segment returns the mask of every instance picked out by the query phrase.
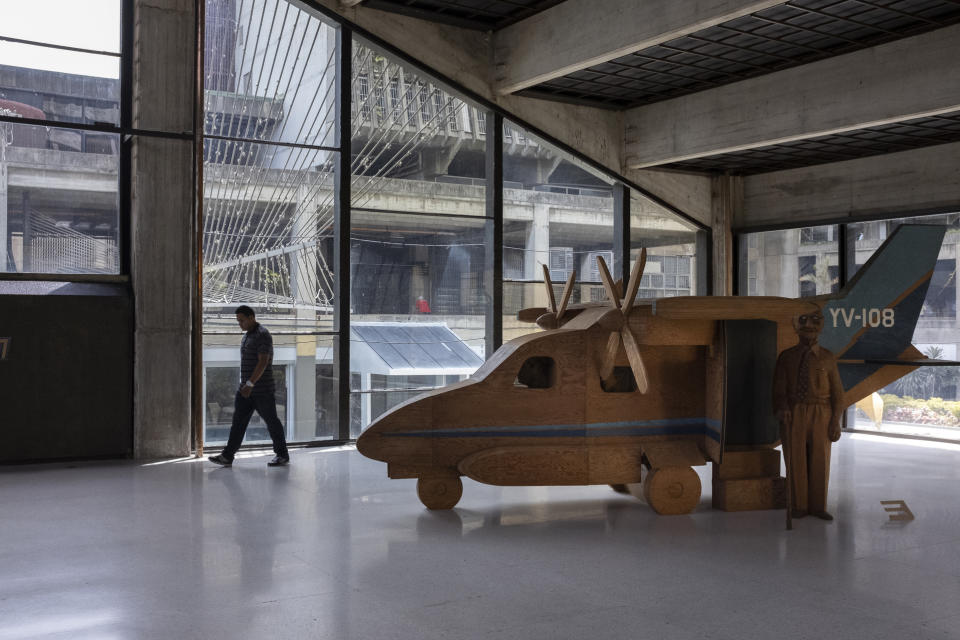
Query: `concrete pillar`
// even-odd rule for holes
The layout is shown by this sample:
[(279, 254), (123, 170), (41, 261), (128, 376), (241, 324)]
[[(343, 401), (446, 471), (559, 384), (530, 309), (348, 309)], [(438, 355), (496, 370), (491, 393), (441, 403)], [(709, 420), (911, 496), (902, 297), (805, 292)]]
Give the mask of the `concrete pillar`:
[(713, 235), (713, 295), (733, 295), (733, 256), (732, 223), (742, 205), (743, 199), (742, 178), (734, 176), (714, 176), (711, 185), (711, 203), (712, 217), (711, 224)]
[(550, 209), (549, 205), (536, 202), (533, 206), (533, 219), (528, 229), (526, 245), (526, 258), (524, 262), (524, 279), (529, 280), (541, 280), (543, 271), (540, 265), (545, 264), (549, 267), (549, 254), (550, 242), (549, 221)]
[(32, 224), (32, 219), (30, 211), (30, 190), (24, 190), (22, 196), (22, 213), (23, 219), (22, 246), (22, 270), (24, 273), (33, 272), (34, 268), (32, 256), (32, 243), (33, 239)]
[(292, 441), (307, 441), (316, 438), (316, 363), (316, 355), (317, 341), (315, 336), (296, 336), (296, 360), (294, 376), (293, 401), (293, 422), (292, 429), (288, 429)]
[(772, 295), (788, 297), (800, 297), (799, 282), (800, 277), (798, 260), (799, 238), (799, 231), (795, 229), (789, 229), (768, 234), (765, 242), (764, 271), (769, 274), (774, 274), (779, 277), (779, 281), (767, 283), (766, 295)]
[[(360, 416), (362, 428), (366, 428), (369, 424), (372, 418), (372, 393), (369, 393), (371, 386), (371, 374), (365, 372), (361, 374), (361, 391), (368, 391), (368, 393), (360, 393), (361, 403), (361, 416)], [(389, 394), (384, 393), (385, 396)]]
[(437, 176), (446, 175), (448, 172), (450, 163), (454, 160), (463, 142), (463, 134), (462, 134), (451, 144), (447, 142), (446, 146), (439, 148), (430, 148), (426, 149), (421, 152), (421, 163), (422, 167), (416, 179), (423, 180), (431, 180)]
[[(293, 426), (288, 431), (293, 441), (311, 440), (316, 437), (316, 358), (317, 338), (312, 335), (297, 335), (296, 340), (296, 358), (293, 391)], [(311, 304), (315, 302), (317, 289), (318, 247), (309, 247), (291, 254), (291, 288), (296, 303)], [(316, 237), (316, 218), (310, 211), (317, 206), (316, 198), (308, 196), (312, 190), (309, 186), (301, 186), (297, 199), (297, 208), (294, 214), (293, 237), (304, 239)], [(313, 309), (297, 308), (298, 326), (313, 328), (316, 323), (316, 313)]]
[[(192, 286), (195, 267), (194, 231), (193, 144), (191, 140), (134, 137), (132, 155), (132, 284), (135, 297), (134, 421), (134, 456), (144, 458), (186, 455), (190, 452), (191, 414), (191, 340)], [(133, 83), (134, 127), (174, 132), (191, 132), (193, 123), (195, 27), (195, 2), (191, 0), (134, 0), (135, 33)]]

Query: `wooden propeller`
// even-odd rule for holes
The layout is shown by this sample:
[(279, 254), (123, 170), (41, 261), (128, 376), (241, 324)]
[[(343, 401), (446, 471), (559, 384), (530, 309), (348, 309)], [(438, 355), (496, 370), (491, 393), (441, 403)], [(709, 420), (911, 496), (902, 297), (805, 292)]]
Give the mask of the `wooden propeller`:
[(537, 318), (536, 322), (539, 327), (546, 330), (557, 328), (567, 308), (572, 291), (576, 275), (576, 270), (571, 271), (564, 288), (559, 307), (557, 305), (547, 265), (543, 265), (544, 281), (547, 291), (550, 304), (550, 310)]
[(614, 308), (604, 319), (604, 326), (609, 327), (611, 332), (604, 352), (600, 373), (601, 379), (607, 383), (612, 377), (621, 342), (625, 351), (639, 391), (645, 394), (649, 388), (646, 371), (637, 341), (630, 329), (628, 319), (633, 307), (634, 299), (638, 291), (646, 260), (646, 249), (644, 248), (632, 269), (627, 289), (621, 302), (620, 289), (614, 282), (602, 257), (597, 256), (599, 271), (609, 299)]

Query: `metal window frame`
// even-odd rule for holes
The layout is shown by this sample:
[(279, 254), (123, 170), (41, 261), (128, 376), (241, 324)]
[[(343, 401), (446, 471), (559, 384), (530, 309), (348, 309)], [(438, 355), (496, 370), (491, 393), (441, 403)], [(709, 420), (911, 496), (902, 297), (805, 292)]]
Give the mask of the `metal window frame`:
[(335, 103), (336, 120), (335, 124), (337, 144), (339, 151), (335, 174), (334, 249), (334, 262), (337, 266), (334, 296), (335, 306), (334, 329), (337, 333), (334, 351), (337, 395), (338, 439), (341, 443), (350, 440), (351, 413), (350, 328), (350, 240), (351, 216), (351, 140), (353, 31), (349, 26), (340, 23), (336, 33), (337, 61), (335, 75), (336, 88)]

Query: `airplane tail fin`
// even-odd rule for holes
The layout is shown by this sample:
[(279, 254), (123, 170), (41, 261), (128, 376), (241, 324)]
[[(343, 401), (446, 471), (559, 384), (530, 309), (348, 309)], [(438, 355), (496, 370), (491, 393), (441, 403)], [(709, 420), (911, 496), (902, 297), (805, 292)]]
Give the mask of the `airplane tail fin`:
[(912, 346), (911, 341), (931, 280), (946, 227), (933, 225), (900, 225), (839, 293), (829, 297), (823, 308), (824, 328), (819, 343), (833, 352), (840, 361), (840, 372), (847, 398), (852, 403), (912, 371), (912, 367), (893, 364), (898, 361), (912, 361), (923, 356)]

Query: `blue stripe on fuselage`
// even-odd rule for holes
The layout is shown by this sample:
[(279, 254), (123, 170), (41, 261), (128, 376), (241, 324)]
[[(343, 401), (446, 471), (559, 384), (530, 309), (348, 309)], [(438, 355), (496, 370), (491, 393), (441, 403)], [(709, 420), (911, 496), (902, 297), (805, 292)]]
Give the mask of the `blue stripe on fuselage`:
[(490, 437), (588, 437), (621, 436), (688, 435), (706, 435), (719, 442), (721, 429), (721, 421), (705, 418), (681, 418), (644, 421), (635, 421), (549, 425), (467, 427), (457, 428), (382, 433), (383, 436), (402, 437), (467, 438)]

